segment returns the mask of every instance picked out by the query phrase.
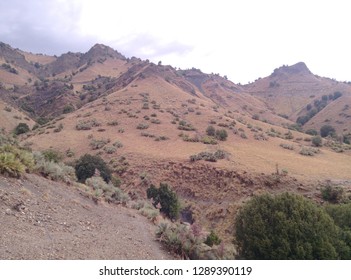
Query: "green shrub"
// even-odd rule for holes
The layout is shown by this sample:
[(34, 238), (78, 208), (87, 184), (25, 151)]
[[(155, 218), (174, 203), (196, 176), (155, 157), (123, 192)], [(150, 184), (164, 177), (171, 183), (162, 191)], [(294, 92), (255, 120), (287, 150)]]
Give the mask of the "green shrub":
[(35, 162), (34, 164), (34, 159), (32, 153), (26, 150), (13, 145), (5, 145), (0, 148), (0, 152), (6, 152), (14, 154), (17, 159), (19, 159), (21, 163), (25, 166), (25, 170), (29, 172), (34, 168)]
[(229, 244), (223, 244), (223, 242), (218, 246), (214, 244), (212, 247), (210, 247), (204, 243), (203, 233), (201, 227), (196, 224), (193, 224), (189, 226), (182, 224), (178, 222), (174, 223), (170, 223), (165, 221), (159, 224), (157, 230), (156, 235), (161, 242), (166, 246), (168, 250), (178, 255), (183, 259), (233, 259), (234, 255), (234, 248)]
[(132, 205), (132, 208), (139, 210), (139, 213), (144, 216), (148, 218), (150, 220), (154, 220), (160, 213), (160, 211), (153, 206), (150, 202), (143, 200), (139, 200)]
[(4, 63), (1, 65), (2, 67), (3, 68), (10, 73), (14, 74), (18, 74), (18, 73), (17, 69), (16, 69), (10, 66), (12, 65), (5, 63)]
[(180, 209), (180, 204), (176, 193), (170, 189), (170, 187), (165, 183), (160, 183), (160, 188), (156, 188), (153, 184), (147, 190), (147, 196), (149, 199), (153, 198), (153, 204), (156, 208), (159, 204), (160, 206), (160, 211), (165, 214), (165, 215), (171, 219), (177, 219), (179, 215)]
[(125, 157), (122, 156), (117, 159), (114, 159), (110, 160), (109, 164), (112, 166), (113, 172), (117, 173), (117, 174), (121, 175), (125, 172), (126, 172), (129, 166), (129, 164)]
[(285, 139), (286, 139), (290, 140), (294, 138), (294, 137), (291, 131), (289, 130), (288, 132), (283, 135), (285, 135)]
[(28, 132), (30, 130), (29, 126), (25, 123), (19, 123), (14, 130), (14, 134), (17, 135), (23, 134)]
[(307, 156), (313, 156), (318, 153), (320, 152), (320, 150), (315, 148), (309, 147), (302, 147), (299, 153), (302, 155)]
[(195, 161), (203, 160), (211, 162), (215, 162), (220, 159), (224, 159), (226, 155), (226, 153), (222, 150), (218, 150), (213, 153), (209, 152), (201, 152), (195, 155), (191, 155), (190, 157), (190, 161), (194, 162)]
[(129, 201), (129, 196), (122, 191), (122, 190), (117, 187), (116, 187), (111, 183), (107, 184), (102, 178), (98, 176), (93, 176), (95, 177), (88, 178), (85, 183), (86, 185), (90, 187), (94, 190), (98, 197), (103, 197), (107, 202), (111, 203), (115, 203), (119, 204), (120, 203), (124, 205)]
[(339, 187), (335, 187), (328, 184), (328, 185), (322, 187), (321, 189), (321, 193), (323, 200), (333, 203), (339, 203), (343, 199), (343, 195), (344, 193), (343, 188)]
[(93, 150), (97, 150), (103, 148), (106, 144), (110, 142), (108, 139), (92, 139), (89, 144)]
[(195, 237), (191, 229), (182, 224), (176, 223), (172, 223), (164, 222), (159, 224), (156, 235), (162, 243), (163, 242), (170, 251), (184, 258), (193, 259), (198, 259), (200, 254), (198, 252), (200, 248), (202, 242), (199, 238)]
[(221, 242), (221, 240), (214, 231), (211, 231), (211, 232), (207, 237), (204, 243), (209, 246), (212, 247), (214, 245), (219, 245)]
[(240, 132), (240, 137), (244, 139), (247, 139), (248, 138), (245, 133), (246, 132), (242, 132), (241, 134)]
[(181, 138), (182, 136), (183, 141), (188, 142), (193, 142), (195, 143), (200, 141), (200, 140), (197, 135), (196, 135), (192, 137), (189, 136), (189, 135), (181, 133)]
[(318, 132), (314, 129), (308, 129), (308, 131), (307, 129), (305, 133), (310, 135), (314, 136), (318, 135)]
[(93, 127), (101, 126), (99, 125), (101, 124), (97, 122), (96, 119), (90, 119), (86, 120), (81, 120), (77, 123), (76, 128), (78, 130), (89, 130)]
[(92, 177), (97, 169), (100, 173), (101, 177), (106, 181), (104, 182), (109, 182), (111, 178), (111, 171), (108, 167), (107, 165), (101, 157), (87, 154), (86, 154), (81, 157), (78, 160), (75, 165), (75, 170), (78, 181), (84, 183), (86, 179)]
[(178, 128), (180, 130), (189, 131), (193, 131), (196, 129), (191, 125), (193, 124), (188, 123), (184, 120), (180, 120), (182, 121), (179, 121)]
[(282, 143), (281, 142), (280, 147), (281, 147), (285, 149), (292, 150), (294, 150), (294, 146), (290, 144)]
[(8, 135), (6, 134), (4, 129), (2, 129), (4, 128), (0, 129), (0, 146), (5, 145), (16, 145), (18, 144), (16, 140), (10, 135)]
[(61, 162), (57, 163), (51, 162), (46, 161), (41, 163), (37, 164), (37, 170), (43, 175), (55, 181), (62, 181), (68, 183), (76, 180), (74, 167), (68, 166)]
[(254, 135), (254, 139), (260, 141), (267, 141), (268, 139), (268, 137), (262, 133), (255, 133)]
[(235, 227), (235, 242), (237, 246), (238, 254), (238, 258), (251, 259), (296, 259), (300, 260), (305, 259), (337, 259), (343, 254), (343, 250), (347, 249), (345, 243), (340, 240), (338, 228), (328, 214), (312, 202), (300, 196), (286, 193), (275, 196), (267, 195), (257, 196), (249, 200), (240, 210), (236, 218)]
[(326, 137), (330, 135), (335, 135), (335, 128), (330, 125), (323, 125), (320, 129), (320, 133), (321, 137)]
[(257, 120), (261, 119), (260, 118), (258, 114), (254, 114), (252, 117), (252, 119)]
[(340, 204), (327, 204), (325, 208), (326, 212), (332, 217), (337, 226), (338, 226), (343, 229), (350, 230), (351, 230), (351, 203), (349, 202), (350, 203)]
[(122, 148), (123, 146), (122, 142), (121, 142), (118, 140), (114, 142), (113, 145), (114, 147), (118, 148)]
[(161, 121), (158, 119), (151, 119), (151, 123), (156, 124), (161, 124)]
[(63, 114), (66, 114), (74, 111), (74, 107), (71, 105), (66, 105), (63, 109)]
[(118, 121), (114, 120), (115, 121), (111, 121), (107, 123), (107, 125), (112, 126), (117, 126), (119, 124)]
[(215, 145), (218, 144), (218, 143), (215, 138), (214, 138), (210, 136), (206, 136), (202, 138), (201, 141), (203, 144)]
[(141, 136), (146, 137), (153, 138), (157, 137), (155, 135), (145, 132), (141, 132)]
[(216, 132), (214, 127), (211, 125), (207, 127), (206, 132), (208, 136), (215, 136), (215, 132)]
[(338, 91), (337, 91), (333, 93), (333, 98), (331, 99), (335, 100), (343, 95), (342, 94), (342, 93)]
[(317, 136), (319, 135), (312, 137), (311, 142), (312, 140), (312, 144), (316, 147), (318, 147), (322, 146), (322, 140), (321, 136)]
[(76, 181), (75, 171), (73, 167), (65, 165), (64, 163), (60, 162), (49, 161), (44, 158), (46, 157), (42, 154), (44, 153), (36, 152), (34, 154), (34, 158), (36, 163), (35, 168), (39, 173), (48, 178), (55, 181), (62, 181), (68, 183), (73, 182), (71, 181)]
[(148, 124), (144, 123), (139, 123), (136, 128), (139, 129), (144, 130), (142, 129), (146, 129), (150, 126)]
[(114, 186), (117, 188), (119, 188), (122, 183), (121, 179), (117, 176), (112, 175), (111, 180), (111, 182), (113, 185)]
[(225, 141), (227, 139), (228, 135), (227, 131), (224, 129), (218, 129), (220, 130), (216, 130), (215, 135), (217, 139), (221, 141)]
[(29, 152), (12, 145), (5, 145), (0, 148), (0, 173), (5, 174), (11, 177), (20, 177), (25, 171), (29, 172), (33, 170), (34, 166), (34, 160), (32, 154)]
[(23, 172), (24, 174), (25, 168), (25, 167), (16, 156), (12, 153), (5, 152), (3, 153), (4, 152), (0, 153), (0, 173), (3, 174), (7, 175), (11, 177), (20, 177)]
[(166, 136), (159, 136), (155, 138), (155, 141), (165, 141), (170, 139)]
[(49, 122), (51, 120), (49, 119), (44, 117), (40, 117), (37, 119), (37, 123), (40, 125), (43, 125)]
[(46, 161), (52, 161), (56, 163), (60, 162), (63, 158), (63, 155), (58, 151), (51, 149), (49, 149), (42, 152), (42, 154), (43, 156)]
[(112, 186), (106, 183), (101, 177), (97, 176), (94, 176), (87, 179), (86, 178), (85, 185), (86, 185), (93, 188), (95, 190), (101, 189), (101, 190), (106, 192), (111, 190), (112, 188)]
[(112, 146), (105, 146), (103, 150), (108, 154), (112, 154), (116, 152), (117, 148)]

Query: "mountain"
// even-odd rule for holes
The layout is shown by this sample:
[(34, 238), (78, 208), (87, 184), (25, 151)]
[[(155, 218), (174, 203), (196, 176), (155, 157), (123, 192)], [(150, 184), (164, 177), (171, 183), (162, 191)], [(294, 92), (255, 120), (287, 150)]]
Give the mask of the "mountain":
[[(196, 221), (208, 228), (215, 228), (223, 239), (230, 240), (233, 230), (233, 218), (237, 210), (250, 196), (268, 191), (273, 192), (294, 191), (320, 202), (320, 187), (325, 181), (341, 185), (347, 190), (351, 188), (351, 147), (347, 143), (351, 127), (350, 109), (351, 85), (314, 75), (304, 63), (278, 68), (269, 76), (247, 85), (238, 85), (219, 75), (207, 74), (198, 69), (177, 70), (171, 66), (158, 64), (136, 58), (127, 58), (107, 46), (97, 44), (86, 53), (69, 53), (56, 57), (33, 54), (14, 49), (7, 45), (0, 54), (1, 64), (7, 64), (0, 68), (1, 98), (4, 104), (23, 114), (31, 128), (37, 123), (33, 130), (18, 137), (21, 142), (34, 150), (56, 149), (66, 156), (66, 161), (71, 161), (86, 153), (101, 155), (122, 181), (122, 188), (133, 197), (145, 197), (146, 188), (152, 183), (168, 182), (181, 198), (184, 209), (182, 213), (183, 219), (188, 222)], [(312, 128), (318, 131), (325, 124), (332, 124), (337, 134), (323, 140), (323, 147), (312, 147), (311, 136), (302, 132)], [(26, 120), (22, 118), (7, 126), (7, 131), (11, 131), (18, 123)], [(4, 126), (5, 119), (1, 118), (0, 127)], [(209, 126), (213, 127), (215, 136), (211, 134)], [(345, 143), (339, 142), (342, 135)]]
[(283, 66), (274, 70), (272, 74), (266, 78), (260, 79), (251, 84), (243, 86), (246, 91), (264, 102), (277, 114), (283, 116), (292, 121), (300, 123), (304, 129), (314, 129), (318, 130), (326, 123), (334, 126), (339, 134), (350, 133), (350, 128), (351, 109), (346, 105), (351, 103), (351, 83), (340, 82), (327, 78), (320, 77), (313, 74), (303, 62), (290, 66)]

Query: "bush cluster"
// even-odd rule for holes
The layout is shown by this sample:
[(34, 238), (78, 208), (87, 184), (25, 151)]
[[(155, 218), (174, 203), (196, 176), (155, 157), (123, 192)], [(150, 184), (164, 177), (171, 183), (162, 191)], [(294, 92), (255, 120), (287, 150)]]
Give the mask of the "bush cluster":
[(145, 123), (139, 123), (136, 128), (141, 130), (146, 129), (150, 126), (149, 125)]
[(324, 108), (325, 108), (330, 100), (335, 100), (343, 95), (342, 94), (342, 93), (337, 91), (332, 94), (328, 95), (324, 95), (321, 99), (314, 100), (313, 104), (309, 104), (306, 106), (307, 114), (303, 116), (298, 117), (296, 121), (298, 124), (303, 125), (306, 123), (319, 112)]
[(320, 129), (320, 133), (321, 137), (326, 137), (330, 135), (330, 136), (334, 136), (336, 132), (334, 127), (330, 125), (323, 125)]
[(102, 148), (111, 141), (108, 139), (91, 139), (90, 143), (89, 144), (93, 150), (97, 150)]
[(96, 173), (96, 169), (100, 174), (100, 175), (104, 180), (105, 182), (109, 182), (111, 179), (111, 171), (108, 167), (104, 160), (100, 157), (99, 156), (95, 156), (88, 154), (84, 155), (78, 159), (75, 165), (75, 171), (78, 181), (83, 183), (89, 178), (93, 176)]
[(109, 122), (108, 121), (107, 125), (112, 126), (117, 126), (119, 124), (118, 121), (114, 120)]
[(180, 120), (182, 121), (179, 121), (178, 128), (180, 130), (189, 131), (193, 131), (196, 129), (191, 125), (193, 124), (188, 123), (184, 120)]
[(44, 150), (42, 153), (42, 155), (46, 161), (52, 161), (56, 163), (60, 162), (63, 158), (63, 156), (59, 151), (52, 149), (47, 149), (49, 150)]
[(305, 198), (294, 194), (286, 193), (274, 196), (266, 194), (252, 198), (241, 208), (236, 218), (235, 225), (235, 242), (238, 252), (238, 258), (247, 259), (269, 259), (273, 260), (282, 259), (295, 259), (299, 260), (308, 259), (339, 259), (350, 258), (350, 241), (345, 241), (344, 234), (329, 215), (324, 210)]
[(173, 191), (170, 188), (167, 183), (160, 183), (160, 188), (156, 188), (153, 184), (147, 190), (147, 198), (153, 200), (153, 205), (156, 207), (160, 207), (160, 212), (164, 213), (165, 215), (171, 219), (177, 219), (179, 215), (180, 209), (180, 205), (177, 194)]
[(0, 147), (0, 173), (7, 175), (11, 177), (20, 177), (23, 172), (27, 171), (31, 171), (34, 167), (34, 161), (33, 157), (31, 153), (27, 151), (11, 145), (5, 145)]
[(117, 150), (117, 148), (113, 146), (106, 146), (102, 149), (108, 154), (112, 154), (116, 152)]
[[(185, 259), (233, 259), (234, 255), (234, 249), (232, 245), (222, 243), (216, 234), (217, 233), (211, 232), (207, 237), (199, 225), (195, 223), (191, 225), (176, 223), (161, 222), (158, 226), (156, 234), (158, 238), (170, 251), (175, 253)], [(205, 243), (207, 243), (213, 246), (210, 246)]]
[(141, 214), (146, 217), (150, 220), (153, 221), (158, 217), (160, 213), (159, 209), (155, 208), (149, 201), (141, 200), (137, 200), (132, 206), (133, 209), (137, 209), (139, 212)]
[(299, 153), (302, 155), (307, 156), (314, 156), (314, 155), (319, 153), (320, 151), (319, 149), (310, 147), (302, 147)]
[(330, 185), (331, 184), (327, 184), (327, 185), (322, 187), (321, 189), (321, 193), (323, 200), (327, 201), (331, 203), (340, 203), (343, 198), (344, 194), (344, 192), (343, 188), (339, 187), (335, 187)]
[(4, 69), (10, 73), (14, 74), (18, 74), (18, 73), (17, 69), (13, 68), (10, 64), (4, 63), (1, 65), (3, 69)]
[(78, 130), (89, 130), (93, 127), (97, 127), (101, 125), (100, 124), (96, 119), (89, 119), (87, 120), (81, 120), (77, 123), (76, 128)]
[(294, 146), (292, 144), (282, 143), (281, 142), (280, 147), (281, 147), (285, 149), (292, 150), (294, 150)]
[(52, 157), (53, 156), (47, 156), (52, 154), (51, 152), (46, 154), (39, 152), (34, 152), (34, 158), (36, 163), (35, 166), (36, 171), (48, 178), (55, 181), (62, 181), (68, 183), (73, 182), (71, 181), (76, 181), (75, 171), (73, 167), (65, 165), (65, 164), (59, 161), (54, 161), (57, 159), (56, 156)]
[(220, 159), (224, 159), (226, 155), (226, 153), (222, 150), (218, 150), (213, 153), (209, 152), (200, 152), (199, 154), (193, 155), (190, 156), (190, 161), (194, 162), (195, 161), (203, 160), (213, 162), (215, 162)]
[(217, 130), (211, 125), (207, 127), (206, 132), (208, 136), (214, 137), (219, 140), (221, 141), (225, 141), (227, 139), (228, 135), (227, 131), (224, 129), (219, 129)]
[(75, 110), (73, 106), (74, 105), (68, 104), (70, 105), (65, 105), (65, 107), (63, 109), (63, 114), (67, 114), (73, 112)]
[(221, 240), (216, 233), (212, 230), (208, 236), (207, 237), (204, 243), (209, 246), (212, 247), (214, 245), (219, 245), (221, 242)]
[(322, 140), (321, 136), (317, 136), (319, 135), (312, 137), (311, 141), (312, 141), (313, 146), (318, 147), (322, 146)]
[(14, 130), (14, 134), (17, 135), (23, 134), (29, 132), (30, 130), (29, 126), (25, 123), (19, 123)]
[(119, 204), (120, 203), (124, 205), (129, 201), (130, 197), (119, 188), (115, 186), (110, 182), (111, 183), (106, 183), (102, 177), (98, 176), (93, 176), (95, 177), (88, 178), (85, 182), (85, 184), (93, 189), (95, 193), (94, 194), (96, 198), (100, 198), (100, 197), (104, 198), (107, 202), (111, 203), (115, 203)]

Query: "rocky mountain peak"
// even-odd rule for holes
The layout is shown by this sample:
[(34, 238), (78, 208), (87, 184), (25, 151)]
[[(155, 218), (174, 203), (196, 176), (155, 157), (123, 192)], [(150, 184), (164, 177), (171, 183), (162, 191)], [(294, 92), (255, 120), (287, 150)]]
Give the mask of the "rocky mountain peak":
[(279, 74), (298, 75), (296, 74), (309, 75), (313, 73), (308, 69), (308, 68), (304, 62), (299, 62), (295, 64), (290, 66), (284, 65), (283, 66), (276, 69), (274, 71), (272, 75), (273, 76), (279, 75)]

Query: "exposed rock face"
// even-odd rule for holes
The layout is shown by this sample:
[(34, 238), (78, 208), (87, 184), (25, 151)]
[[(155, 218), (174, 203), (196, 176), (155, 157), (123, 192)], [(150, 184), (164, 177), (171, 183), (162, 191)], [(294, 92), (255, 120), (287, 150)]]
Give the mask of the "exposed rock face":
[(291, 66), (283, 66), (274, 70), (273, 74), (271, 75), (272, 77), (286, 74), (289, 75), (298, 75), (296, 74), (303, 75), (313, 75), (304, 62), (300, 62)]

